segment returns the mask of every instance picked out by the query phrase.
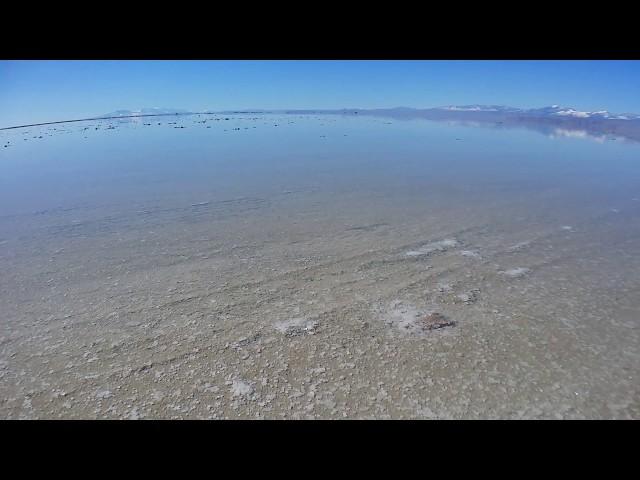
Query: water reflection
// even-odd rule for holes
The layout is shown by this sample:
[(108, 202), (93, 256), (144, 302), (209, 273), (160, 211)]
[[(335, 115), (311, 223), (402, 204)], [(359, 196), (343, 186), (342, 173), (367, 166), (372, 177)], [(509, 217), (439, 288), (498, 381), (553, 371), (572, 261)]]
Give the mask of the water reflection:
[[(452, 127), (459, 127), (480, 128), (496, 130), (503, 130), (524, 129), (539, 133), (553, 139), (560, 138), (566, 138), (583, 139), (602, 143), (606, 141), (619, 141), (638, 144), (640, 141), (634, 138), (629, 138), (622, 134), (616, 134), (612, 133), (608, 134), (603, 133), (597, 129), (562, 127), (539, 123), (532, 121), (501, 121), (497, 122), (491, 121), (458, 120), (442, 119), (427, 119), (428, 121), (445, 124)], [(415, 117), (404, 117), (395, 119), (402, 120), (415, 120)]]

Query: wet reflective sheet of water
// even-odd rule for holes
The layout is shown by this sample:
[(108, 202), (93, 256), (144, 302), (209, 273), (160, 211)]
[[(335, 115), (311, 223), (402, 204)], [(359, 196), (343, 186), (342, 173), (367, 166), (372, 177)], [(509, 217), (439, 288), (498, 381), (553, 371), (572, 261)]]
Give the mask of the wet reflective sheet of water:
[(371, 117), (271, 115), (193, 116), (141, 118), (134, 121), (93, 121), (2, 131), (0, 142), (0, 215), (5, 216), (53, 209), (104, 205), (147, 206), (176, 202), (197, 203), (241, 196), (255, 196), (314, 188), (327, 192), (368, 190), (388, 194), (391, 203), (394, 195), (423, 194), (433, 190), (449, 195), (451, 201), (464, 199), (465, 194), (519, 196), (555, 189), (598, 197), (613, 203), (638, 194), (640, 148), (634, 144), (576, 136), (550, 137), (526, 130), (491, 130), (417, 120), (400, 121)]
[[(318, 417), (366, 417), (375, 398), (379, 417), (486, 418), (638, 418), (638, 353), (637, 322), (640, 305), (640, 146), (619, 140), (560, 131), (548, 136), (531, 130), (483, 128), (425, 121), (362, 116), (239, 114), (140, 118), (133, 121), (91, 121), (0, 131), (0, 362), (1, 418), (102, 418), (250, 416), (289, 418), (298, 398), (285, 396), (276, 378), (301, 386), (312, 371), (323, 371), (337, 396), (315, 406)], [(429, 333), (417, 332), (416, 318), (432, 310), (444, 314), (447, 326)], [(200, 393), (190, 415), (172, 403), (188, 404), (192, 390)], [(255, 391), (265, 401), (236, 404), (237, 397)], [(211, 405), (210, 384), (229, 396)], [(343, 399), (335, 389), (351, 382), (354, 388)], [(379, 399), (383, 380), (391, 400)]]

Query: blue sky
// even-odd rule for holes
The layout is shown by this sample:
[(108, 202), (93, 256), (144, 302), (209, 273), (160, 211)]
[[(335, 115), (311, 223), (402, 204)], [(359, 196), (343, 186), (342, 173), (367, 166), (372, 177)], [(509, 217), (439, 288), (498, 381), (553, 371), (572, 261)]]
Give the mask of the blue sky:
[(540, 107), (555, 104), (586, 110), (607, 110), (617, 113), (631, 112), (640, 113), (640, 61), (0, 61), (0, 126), (94, 116), (120, 109), (134, 109), (148, 107), (184, 108), (190, 110), (217, 109), (372, 108), (405, 106), (422, 108), (447, 105), (480, 104), (499, 104), (520, 107)]

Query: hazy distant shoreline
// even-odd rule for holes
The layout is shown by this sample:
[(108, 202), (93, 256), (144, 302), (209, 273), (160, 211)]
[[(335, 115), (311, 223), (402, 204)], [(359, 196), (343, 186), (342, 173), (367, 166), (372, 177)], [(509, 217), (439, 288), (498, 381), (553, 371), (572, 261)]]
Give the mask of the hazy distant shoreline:
[[(356, 115), (377, 116), (398, 119), (421, 119), (439, 121), (456, 121), (503, 128), (514, 127), (523, 127), (549, 134), (559, 131), (571, 131), (582, 132), (586, 135), (601, 136), (616, 136), (640, 142), (640, 116), (634, 115), (630, 118), (622, 116), (611, 117), (603, 116), (602, 112), (577, 112), (571, 109), (562, 110), (556, 106), (543, 109), (528, 110), (514, 109), (507, 107), (487, 107), (471, 106), (465, 107), (431, 108), (425, 109), (403, 108), (378, 109), (288, 110), (236, 110), (191, 112), (111, 114), (94, 117), (27, 124), (0, 128), (1, 131), (40, 126), (91, 121), (114, 120), (170, 116), (205, 115), (272, 114), (302, 115), (323, 114), (352, 116)], [(570, 112), (564, 116), (565, 112)]]

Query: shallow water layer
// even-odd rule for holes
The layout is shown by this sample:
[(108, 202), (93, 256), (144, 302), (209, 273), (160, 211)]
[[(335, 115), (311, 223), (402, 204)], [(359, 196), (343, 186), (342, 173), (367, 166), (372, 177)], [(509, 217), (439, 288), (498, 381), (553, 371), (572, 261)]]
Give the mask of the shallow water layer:
[[(0, 417), (5, 418), (639, 418), (640, 225), (640, 145), (571, 135), (549, 137), (529, 130), (500, 130), (418, 120), (400, 120), (361, 116), (245, 114), (174, 116), (51, 125), (0, 132)], [(425, 319), (443, 317), (442, 328), (426, 328)]]

